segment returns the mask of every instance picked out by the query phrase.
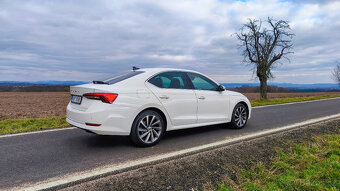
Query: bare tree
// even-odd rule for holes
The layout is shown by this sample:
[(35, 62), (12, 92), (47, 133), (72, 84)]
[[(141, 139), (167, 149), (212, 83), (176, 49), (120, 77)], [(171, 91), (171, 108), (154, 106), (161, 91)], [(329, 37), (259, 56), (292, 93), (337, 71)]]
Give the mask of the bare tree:
[(261, 25), (263, 24), (261, 20), (253, 20), (249, 19), (248, 23), (244, 24), (240, 31), (237, 35), (238, 40), (241, 42), (240, 46), (243, 50), (244, 61), (254, 66), (253, 70), (260, 82), (260, 89), (261, 99), (267, 99), (267, 80), (274, 77), (271, 71), (277, 61), (284, 57), (288, 54), (291, 53), (292, 43), (291, 41), (294, 35), (293, 33), (290, 33), (291, 29), (287, 21), (281, 20), (276, 21), (271, 18), (268, 18), (265, 23), (267, 27)]
[(337, 64), (336, 69), (335, 67), (332, 73), (335, 81), (340, 85), (340, 62), (337, 62)]

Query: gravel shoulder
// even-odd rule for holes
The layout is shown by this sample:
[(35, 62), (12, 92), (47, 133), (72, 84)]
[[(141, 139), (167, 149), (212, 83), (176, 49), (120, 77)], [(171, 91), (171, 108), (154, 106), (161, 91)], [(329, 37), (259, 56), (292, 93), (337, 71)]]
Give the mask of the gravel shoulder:
[(238, 168), (248, 169), (254, 162), (261, 162), (265, 165), (270, 165), (270, 159), (276, 154), (275, 150), (279, 147), (284, 149), (289, 148), (292, 143), (307, 142), (311, 141), (312, 137), (316, 135), (329, 134), (336, 134), (340, 133), (340, 119), (333, 120), (303, 127), (247, 141), (208, 151), (203, 152), (157, 164), (109, 176), (86, 182), (62, 189), (63, 190), (212, 190), (221, 182), (227, 179), (236, 179)]

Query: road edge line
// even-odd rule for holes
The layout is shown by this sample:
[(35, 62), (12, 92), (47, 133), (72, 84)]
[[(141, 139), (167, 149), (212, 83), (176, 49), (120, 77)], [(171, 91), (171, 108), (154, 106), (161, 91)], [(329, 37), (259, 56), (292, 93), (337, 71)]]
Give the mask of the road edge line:
[(76, 129), (76, 127), (64, 127), (60, 128), (56, 128), (52, 129), (42, 130), (27, 132), (18, 133), (8, 134), (0, 135), (0, 138), (11, 137), (16, 136), (20, 136), (34, 134), (44, 133), (57, 131), (68, 130)]

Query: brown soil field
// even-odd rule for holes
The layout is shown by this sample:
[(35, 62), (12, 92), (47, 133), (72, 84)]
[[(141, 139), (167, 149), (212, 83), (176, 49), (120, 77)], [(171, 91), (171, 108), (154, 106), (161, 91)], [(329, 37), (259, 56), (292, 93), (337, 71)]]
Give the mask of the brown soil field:
[(6, 119), (27, 118), (33, 118), (53, 116), (66, 116), (66, 107), (70, 99), (70, 94), (67, 92), (0, 92), (0, 120)]
[[(69, 92), (0, 92), (0, 120), (8, 119), (27, 118), (49, 117), (56, 116), (66, 116), (66, 107), (70, 99), (70, 95)], [(313, 92), (311, 93), (269, 93), (268, 96), (269, 99), (281, 98), (294, 97), (306, 97), (310, 96), (323, 95), (340, 94), (340, 92)], [(243, 93), (251, 100), (259, 99), (259, 93)]]

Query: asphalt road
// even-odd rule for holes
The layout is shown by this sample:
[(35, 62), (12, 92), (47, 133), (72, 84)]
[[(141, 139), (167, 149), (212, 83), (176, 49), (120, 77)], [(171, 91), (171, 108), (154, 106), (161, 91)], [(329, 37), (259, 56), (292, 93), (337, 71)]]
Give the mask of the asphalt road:
[(209, 126), (191, 129), (168, 132), (159, 144), (150, 148), (137, 148), (132, 145), (127, 137), (111, 136), (101, 136), (90, 134), (78, 129), (73, 129), (7, 137), (0, 137), (0, 189), (6, 189), (28, 183), (34, 183), (71, 173), (87, 170), (110, 164), (115, 164), (142, 158), (153, 155), (162, 154), (183, 149), (223, 140), (229, 137), (234, 137), (283, 126), (308, 120), (340, 113), (340, 99), (332, 99), (313, 102), (257, 108), (253, 109), (252, 117), (245, 128), (240, 130), (229, 129), (224, 125)]

